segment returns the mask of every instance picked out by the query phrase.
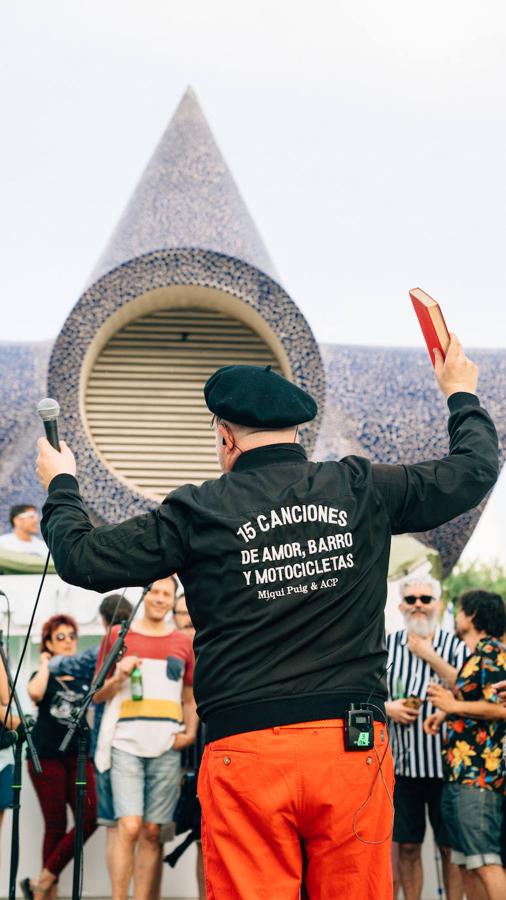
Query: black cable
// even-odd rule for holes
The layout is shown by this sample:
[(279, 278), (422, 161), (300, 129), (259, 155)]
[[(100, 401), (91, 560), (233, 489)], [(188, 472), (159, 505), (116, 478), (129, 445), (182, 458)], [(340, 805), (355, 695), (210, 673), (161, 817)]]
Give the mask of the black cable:
[(12, 689), (10, 693), (9, 700), (4, 719), (3, 727), (5, 731), (12, 704), (13, 695), (16, 688), (18, 679), (32, 630), (34, 620), (48, 568), (50, 557), (50, 553), (48, 552), (40, 584), (27, 631), (15, 675)]
[(354, 836), (364, 844), (373, 845), (378, 845), (383, 843), (390, 839), (393, 831), (393, 823), (387, 836), (380, 840), (368, 840), (361, 837), (357, 831), (356, 824), (357, 818), (370, 801), (376, 783), (379, 777), (381, 777), (393, 814), (394, 808), (393, 796), (387, 785), (382, 768), (383, 763), (390, 746), (390, 738), (387, 717), (384, 711), (374, 703), (369, 703), (378, 682), (393, 664), (393, 661), (379, 672), (376, 678), (365, 705), (371, 707), (379, 712), (385, 727), (386, 736), (387, 740), (385, 749), (381, 759), (374, 745), (373, 748), (378, 764), (378, 769), (370, 787), (369, 792), (365, 800), (354, 814), (352, 822)]
[(380, 760), (380, 758), (375, 746), (373, 748), (375, 754), (378, 761), (378, 769), (372, 783), (365, 801), (361, 805), (354, 814), (352, 823), (354, 836), (364, 844), (373, 845), (378, 845), (384, 843), (391, 838), (393, 830), (393, 818), (392, 825), (388, 834), (380, 840), (368, 840), (360, 837), (356, 829), (356, 820), (360, 814), (370, 801), (374, 788), (379, 776), (381, 777), (393, 814), (394, 810), (393, 796), (387, 785), (382, 769), (382, 765), (390, 746), (390, 740), (387, 719), (381, 708), (372, 703), (368, 705), (379, 711), (383, 718), (387, 739), (386, 747)]
[[(390, 664), (383, 668), (377, 676), (374, 682), (369, 695), (365, 703), (368, 704), (379, 681), (387, 671), (391, 668), (393, 664), (393, 659)], [(384, 713), (383, 716), (384, 718)]]
[(122, 599), (124, 599), (127, 590), (126, 586), (116, 602), (111, 620), (108, 627), (105, 637), (105, 654), (109, 646), (109, 641), (113, 625), (116, 624), (121, 624), (115, 622), (117, 612)]

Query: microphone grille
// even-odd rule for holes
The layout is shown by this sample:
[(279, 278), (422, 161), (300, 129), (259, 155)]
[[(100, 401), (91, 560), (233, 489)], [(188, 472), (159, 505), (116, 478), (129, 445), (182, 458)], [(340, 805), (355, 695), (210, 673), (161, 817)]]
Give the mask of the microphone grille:
[(50, 421), (58, 418), (60, 413), (60, 407), (57, 401), (51, 398), (44, 398), (37, 404), (37, 411), (43, 421)]

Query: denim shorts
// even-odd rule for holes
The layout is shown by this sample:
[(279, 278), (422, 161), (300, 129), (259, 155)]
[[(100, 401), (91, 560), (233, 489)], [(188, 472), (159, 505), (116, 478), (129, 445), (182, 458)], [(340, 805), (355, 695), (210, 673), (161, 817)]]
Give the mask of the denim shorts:
[(180, 791), (181, 769), (181, 755), (179, 751), (170, 749), (157, 758), (138, 757), (112, 747), (111, 781), (114, 810), (116, 819), (128, 816), (141, 816), (144, 821), (162, 825), (170, 822)]
[(14, 767), (11, 763), (3, 767), (0, 771), (0, 812), (12, 806), (13, 797), (12, 786)]
[(112, 827), (116, 824), (111, 782), (111, 769), (101, 772), (95, 769), (95, 774), (97, 797), (97, 820), (98, 824), (103, 826)]
[(454, 782), (444, 783), (441, 805), (442, 815), (450, 837), (450, 846), (452, 850), (452, 862), (468, 869), (474, 869), (488, 865), (501, 865), (501, 845), (500, 841), (502, 816), (502, 794), (491, 790)]

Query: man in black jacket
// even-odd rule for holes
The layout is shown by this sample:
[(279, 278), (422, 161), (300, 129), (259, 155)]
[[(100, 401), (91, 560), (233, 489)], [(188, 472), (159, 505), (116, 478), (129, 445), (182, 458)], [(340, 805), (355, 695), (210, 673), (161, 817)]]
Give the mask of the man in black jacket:
[[(93, 528), (79, 493), (73, 455), (64, 444), (59, 454), (42, 438), (39, 442), (38, 475), (48, 492), (41, 529), (61, 577), (72, 583), (104, 592), (122, 585), (139, 585), (178, 571), (196, 631), (195, 691), (199, 714), (206, 723), (209, 743), (203, 760), (199, 789), (204, 814), (203, 843), (210, 898), (297, 897), (302, 878), (310, 898), (322, 898), (339, 896), (381, 898), (388, 896), (392, 766), (384, 729), (385, 674), (384, 609), (391, 533), (427, 531), (478, 504), (498, 478), (497, 438), (494, 426), (475, 395), (478, 371), (453, 336), (445, 363), (437, 353), (436, 377), (449, 405), (450, 454), (443, 459), (405, 466), (374, 465), (355, 455), (336, 462), (310, 463), (297, 440), (297, 426), (317, 414), (313, 398), (267, 368), (235, 366), (218, 370), (204, 387), (208, 407), (215, 415), (217, 452), (224, 475), (219, 479), (176, 489), (155, 511), (114, 526)], [(343, 750), (343, 719), (351, 703), (369, 703), (375, 719), (375, 746), (360, 753)]]

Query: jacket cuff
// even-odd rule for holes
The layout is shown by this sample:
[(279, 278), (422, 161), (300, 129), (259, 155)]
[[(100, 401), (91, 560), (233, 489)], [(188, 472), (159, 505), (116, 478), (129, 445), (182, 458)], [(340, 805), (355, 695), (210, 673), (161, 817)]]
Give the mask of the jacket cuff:
[(67, 473), (62, 473), (55, 476), (51, 481), (48, 487), (48, 494), (49, 494), (56, 490), (68, 490), (79, 493), (79, 488), (77, 480), (74, 476)]
[(480, 401), (476, 394), (465, 392), (455, 392), (448, 397), (447, 402), (451, 414), (465, 407), (480, 407)]
[(56, 656), (51, 658), (48, 663), (48, 667), (51, 674), (57, 673), (60, 667), (61, 655)]

